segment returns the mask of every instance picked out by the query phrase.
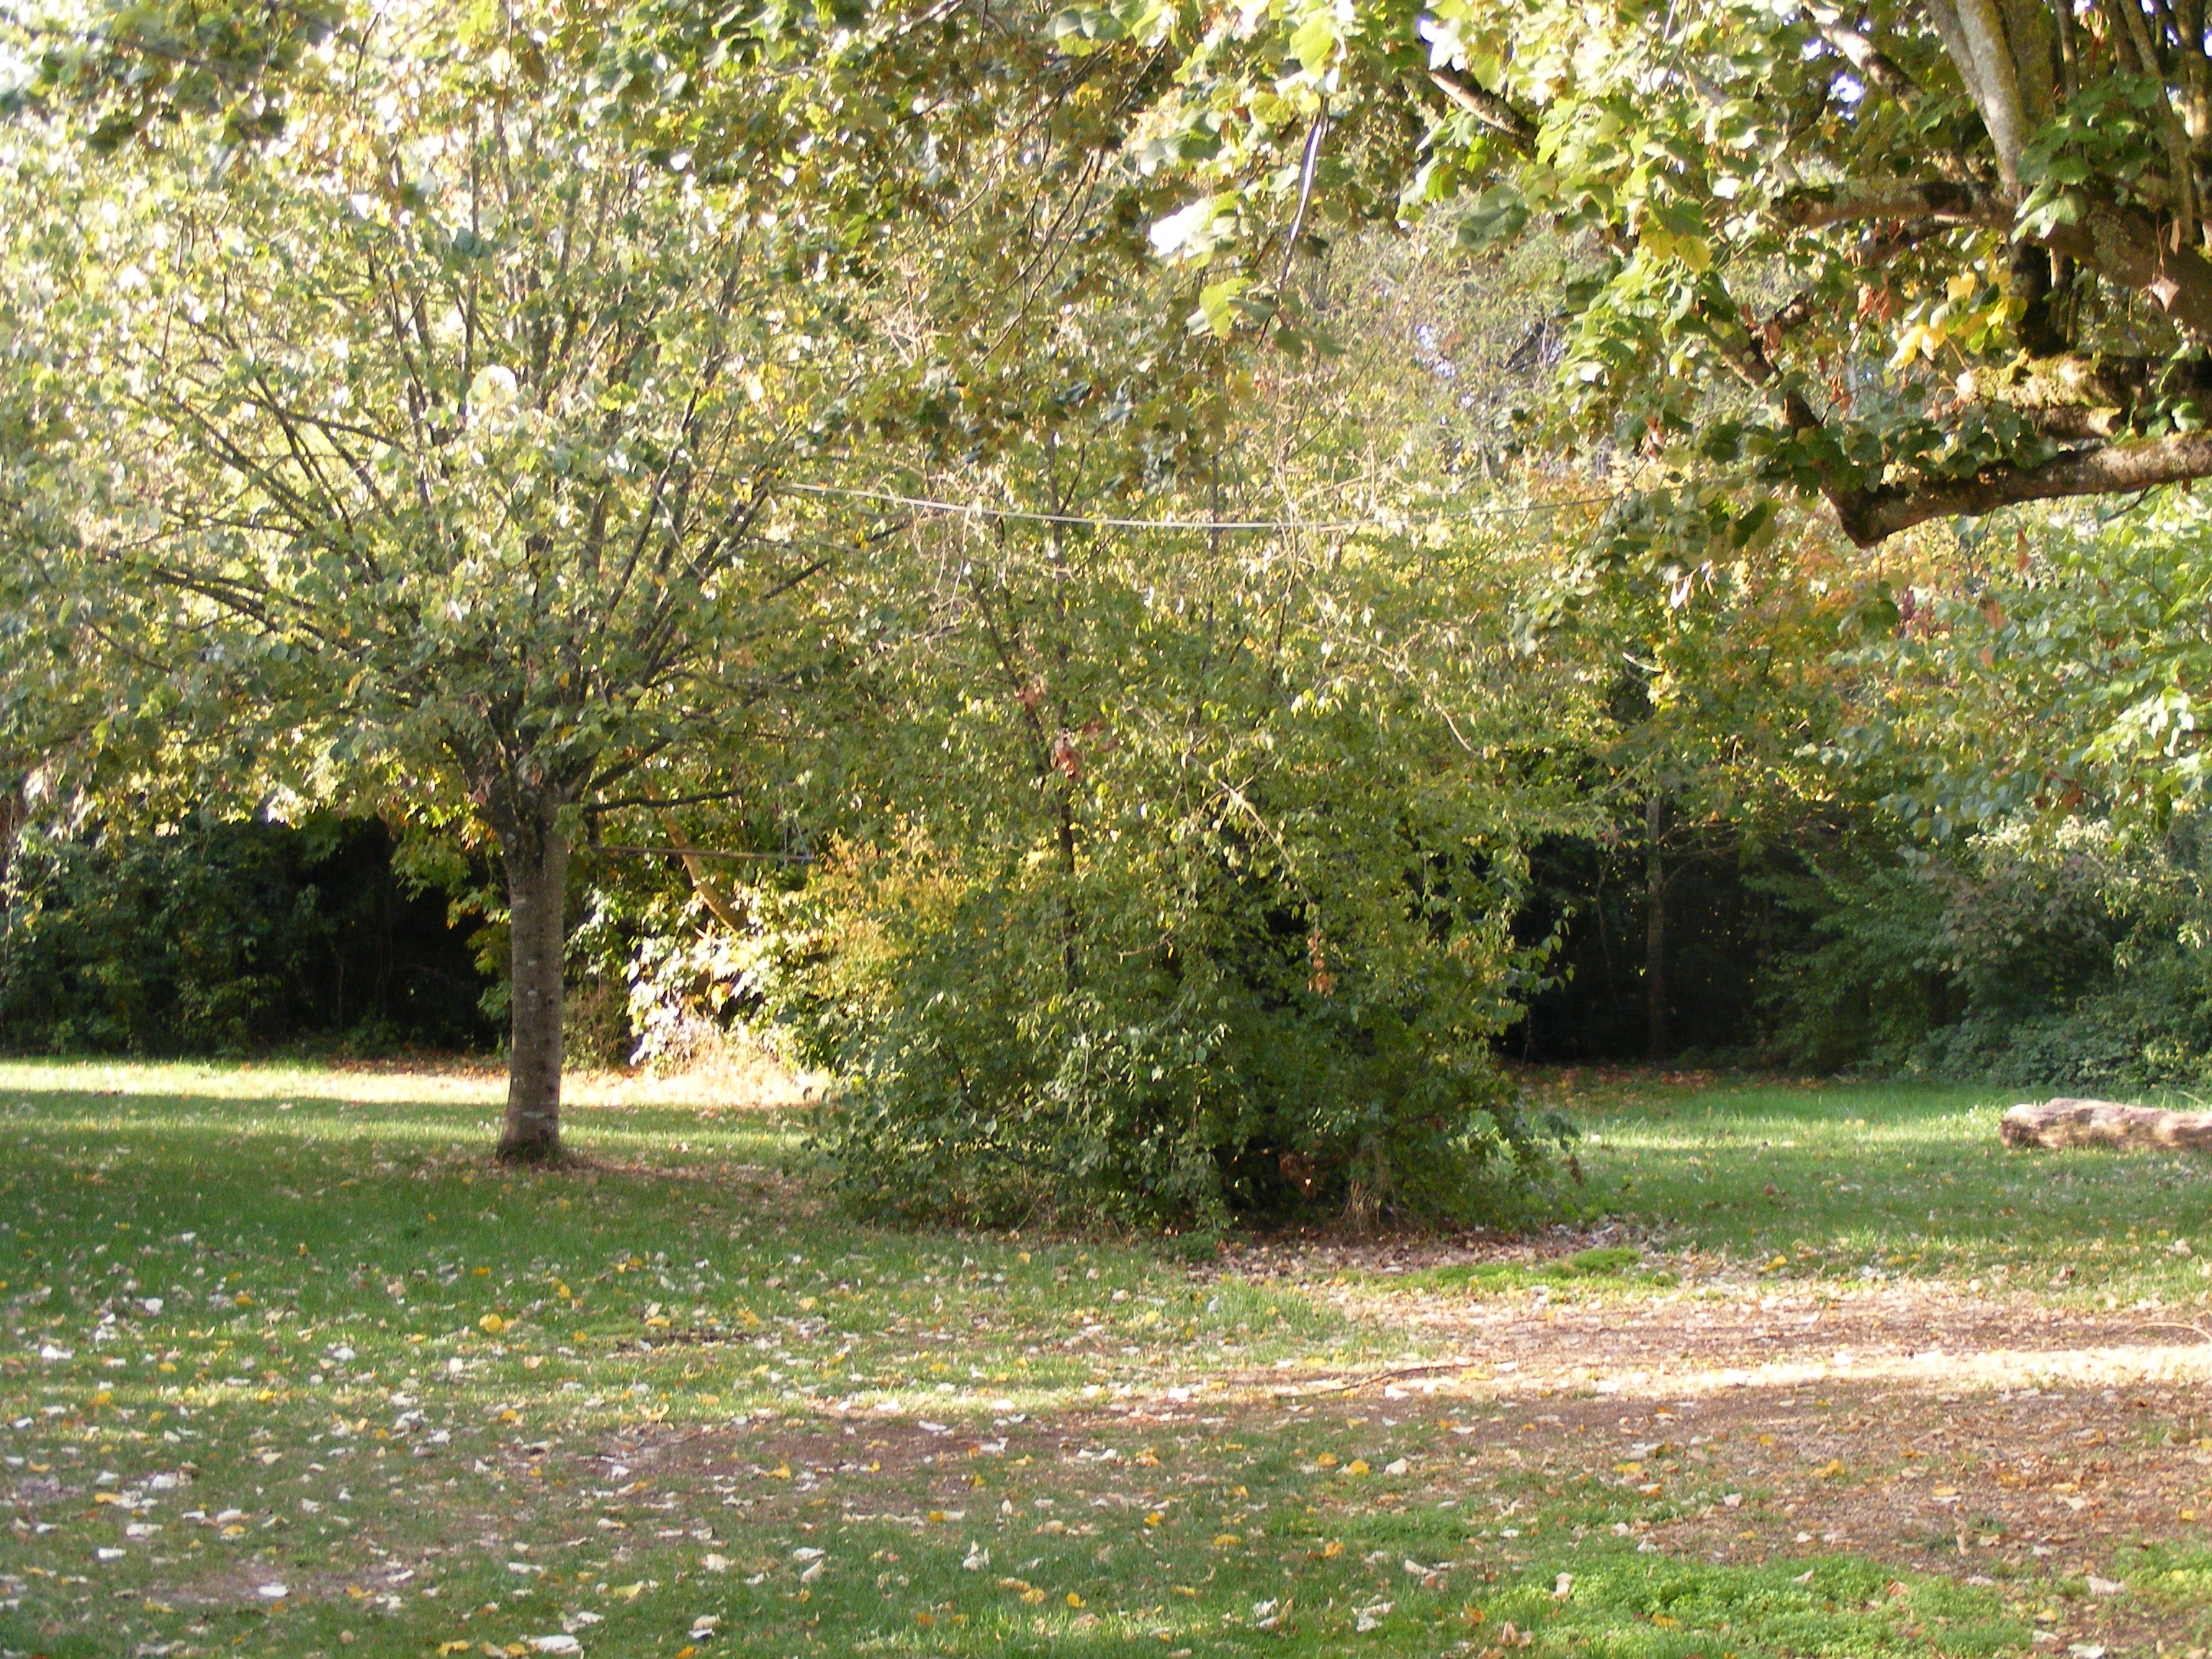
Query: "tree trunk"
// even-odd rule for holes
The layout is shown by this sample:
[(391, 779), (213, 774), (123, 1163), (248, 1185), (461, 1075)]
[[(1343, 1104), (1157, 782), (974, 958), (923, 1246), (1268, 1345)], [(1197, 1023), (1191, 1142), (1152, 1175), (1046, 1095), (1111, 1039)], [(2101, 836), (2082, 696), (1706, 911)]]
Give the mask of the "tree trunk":
[(1665, 896), (1667, 878), (1662, 847), (1663, 823), (1663, 796), (1656, 789), (1646, 799), (1647, 854), (1647, 906), (1645, 956), (1645, 988), (1648, 1058), (1655, 1061), (1663, 1059), (1668, 1048)]
[(535, 804), (501, 829), (501, 852), (510, 903), (510, 1019), (509, 1095), (497, 1157), (505, 1163), (550, 1164), (561, 1159), (560, 1104), (563, 1048), (565, 939), (564, 909), (569, 848), (551, 804)]
[(2041, 1103), (2021, 1103), (2008, 1109), (2001, 1119), (2000, 1133), (2006, 1144), (2017, 1147), (2064, 1148), (2094, 1146), (2172, 1150), (2212, 1151), (2212, 1112), (2184, 1113), (2088, 1099), (2060, 1097)]

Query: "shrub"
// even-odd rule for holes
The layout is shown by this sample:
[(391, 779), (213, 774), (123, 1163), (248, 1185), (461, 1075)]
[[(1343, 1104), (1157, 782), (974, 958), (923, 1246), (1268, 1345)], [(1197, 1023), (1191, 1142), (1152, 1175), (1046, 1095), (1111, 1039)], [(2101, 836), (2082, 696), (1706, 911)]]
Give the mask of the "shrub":
[(2198, 1078), (2212, 1065), (2212, 981), (2202, 946), (2212, 911), (2203, 882), (2200, 826), (2184, 818), (2158, 839), (2122, 837), (2106, 823), (2075, 819), (2040, 829), (2017, 823), (1972, 838), (1951, 854), (1825, 874), (1814, 897), (1819, 945), (1778, 969), (1774, 999), (1781, 1046), (1795, 1063), (1969, 1078), (2008, 1085), (2072, 1089), (2138, 1086)]
[(255, 821), (190, 822), (167, 834), (76, 831), (34, 821), (21, 830), (6, 871), (4, 931), (0, 931), (0, 1044), (21, 1051), (238, 1054), (306, 1038), (340, 1038), (359, 1049), (414, 1044), (453, 1048), (482, 1045), (493, 1036), (477, 1006), (483, 987), (463, 931), (452, 927), (443, 898), (417, 893), (392, 869), (393, 845), (380, 823), (317, 817), (299, 827)]

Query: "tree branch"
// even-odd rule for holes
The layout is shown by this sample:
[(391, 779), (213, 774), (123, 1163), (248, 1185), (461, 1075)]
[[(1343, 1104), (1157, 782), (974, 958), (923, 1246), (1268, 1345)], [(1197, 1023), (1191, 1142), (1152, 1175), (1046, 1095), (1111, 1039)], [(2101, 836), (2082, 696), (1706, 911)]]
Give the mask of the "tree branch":
[(1841, 13), (1824, 8), (1813, 12), (1815, 30), (1824, 40), (1850, 64), (1863, 82), (1900, 102), (1917, 101), (1923, 94), (1920, 86), (1867, 35), (1846, 21)]
[(1537, 122), (1502, 97), (1468, 81), (1462, 74), (1446, 66), (1428, 70), (1428, 80), (1457, 106), (1502, 137), (1516, 153), (1526, 155), (1532, 153), (1538, 131)]
[(2069, 453), (2033, 468), (1987, 468), (1971, 478), (1855, 489), (1832, 488), (1823, 489), (1846, 534), (1859, 546), (1870, 546), (1916, 525), (1940, 517), (1982, 514), (2010, 504), (2098, 495), (2125, 494), (2212, 476), (2212, 433), (2189, 433)]
[(1796, 228), (1811, 230), (1853, 222), (1933, 220), (1947, 225), (1976, 224), (2009, 230), (2015, 217), (2011, 205), (1987, 191), (1946, 179), (1856, 181), (1790, 192), (1776, 202), (1774, 211), (1779, 219)]

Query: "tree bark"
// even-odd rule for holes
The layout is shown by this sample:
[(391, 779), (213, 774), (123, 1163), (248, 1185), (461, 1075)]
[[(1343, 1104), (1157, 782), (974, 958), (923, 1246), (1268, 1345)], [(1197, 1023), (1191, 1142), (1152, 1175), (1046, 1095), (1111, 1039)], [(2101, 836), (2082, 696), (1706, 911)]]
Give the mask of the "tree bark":
[(2212, 1151), (2212, 1112), (2177, 1112), (2091, 1099), (2060, 1097), (2040, 1103), (2022, 1103), (2010, 1108), (2001, 1119), (2000, 1133), (2007, 1145), (2017, 1147), (2056, 1149), (2097, 1146), (2125, 1148)]
[(497, 1157), (504, 1163), (550, 1164), (561, 1160), (560, 1109), (563, 1046), (566, 886), (570, 847), (557, 824), (557, 807), (552, 803), (536, 803), (512, 815), (511, 823), (494, 826), (499, 834), (510, 904), (510, 1024), (509, 1094)]
[(1656, 789), (1646, 798), (1647, 856), (1647, 905), (1645, 954), (1645, 984), (1648, 1058), (1656, 1061), (1665, 1058), (1668, 1042), (1665, 896), (1667, 880), (1662, 843), (1664, 809), (1664, 796)]

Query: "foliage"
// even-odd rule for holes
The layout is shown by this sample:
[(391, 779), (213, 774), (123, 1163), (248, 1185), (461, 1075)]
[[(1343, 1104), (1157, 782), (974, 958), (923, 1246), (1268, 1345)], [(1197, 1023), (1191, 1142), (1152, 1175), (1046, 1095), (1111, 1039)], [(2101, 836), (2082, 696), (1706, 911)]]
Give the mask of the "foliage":
[(1847, 1066), (2067, 1088), (2136, 1088), (2200, 1078), (2212, 1061), (2212, 990), (2202, 948), (2206, 904), (2201, 827), (2193, 820), (2157, 842), (2117, 835), (2106, 823), (2068, 819), (2049, 828), (2018, 822), (1972, 837), (1948, 854), (1918, 853), (1820, 874), (1817, 893), (1801, 890), (1795, 902), (1814, 914), (1815, 947), (1778, 966), (1771, 985), (1780, 1049), (1797, 1064)]
[(844, 846), (808, 886), (794, 921), (820, 957), (785, 1006), (816, 1060), (848, 1081), (827, 1144), (849, 1198), (866, 1209), (1003, 1219), (1073, 1209), (1210, 1222), (1231, 1211), (1345, 1209), (1356, 1218), (1466, 1215), (1498, 1200), (1480, 1176), (1529, 1159), (1543, 1127), (1521, 1112), (1487, 1051), (1544, 954), (1517, 950), (1509, 933), (1525, 833), (1562, 809), (1481, 741), (1509, 698), (1506, 653), (1462, 634), (1472, 707), (1449, 723), (1389, 672), (1339, 653), (1337, 628), (1351, 623), (1381, 648), (1422, 619), (1369, 610), (1401, 548), (1353, 548), (1326, 559), (1274, 547), (1240, 558), (1083, 538), (1030, 549), (1002, 534), (966, 590), (943, 596), (962, 630), (933, 629), (929, 656), (896, 664), (890, 756), (927, 777), (891, 778), (901, 816), (883, 836)]
[(25, 84), (9, 89), (11, 104), (61, 111), (65, 119), (89, 119), (88, 142), (96, 152), (111, 153), (138, 142), (160, 143), (174, 128), (213, 124), (233, 145), (265, 142), (281, 135), (286, 124), (293, 83), (319, 75), (334, 55), (326, 49), (345, 19), (336, 0), (287, 0), (276, 5), (242, 0), (98, 0), (94, 4), (37, 17), (15, 8), (0, 26), (35, 68)]
[[(203, 150), (184, 165), (112, 171), (59, 143), (20, 151), (15, 185), (48, 209), (21, 228), (11, 281), (48, 301), (38, 392), (66, 430), (29, 459), (17, 521), (43, 617), (84, 615), (112, 711), (96, 732), (120, 771), (198, 733), (228, 787), (245, 765), (311, 800), (352, 797), (496, 843), (507, 877), (516, 1115), (506, 1139), (514, 1156), (556, 1156), (565, 861), (583, 817), (653, 796), (654, 772), (703, 741), (734, 750), (753, 709), (776, 719), (803, 647), (804, 587), (823, 562), (772, 501), (776, 468), (821, 412), (841, 333), (836, 284), (789, 280), (808, 246), (775, 210), (775, 181), (750, 173), (711, 179), (630, 145), (600, 71), (611, 19), (573, 8), (548, 13), (385, 18), (349, 79), (301, 88), (283, 144), (236, 166)], [(100, 225), (86, 258), (79, 217)]]
[(444, 898), (412, 890), (393, 870), (391, 843), (380, 825), (316, 818), (298, 828), (261, 822), (192, 822), (168, 836), (82, 830), (33, 820), (18, 837), (7, 864), (5, 930), (0, 933), (0, 1042), (17, 1052), (240, 1054), (306, 1038), (336, 1039), (374, 1052), (403, 1044), (474, 1047), (489, 1035), (477, 1004), (481, 987), (464, 937), (449, 924)]
[(1297, 255), (1363, 220), (1444, 214), (1472, 251), (1555, 236), (1574, 250), (1558, 307), (1567, 343), (1550, 400), (1553, 429), (1656, 463), (1678, 489), (1623, 521), (1627, 540), (1674, 551), (1755, 540), (1771, 492), (1819, 493), (1852, 539), (1868, 544), (1928, 520), (2032, 500), (2124, 492), (2207, 475), (2212, 449), (2199, 434), (2212, 291), (2199, 181), (2212, 141), (2205, 39), (2191, 21), (2163, 7), (1936, 1), (1852, 11), (1720, 0), (1614, 7), (1455, 0), (1429, 9), (1268, 0), (1215, 27), (1163, 0), (1071, 7), (1054, 25), (1070, 52), (1172, 61), (1174, 79), (1131, 137), (1132, 161), (1185, 179), (1185, 203), (1151, 228), (1158, 248), (1188, 270), (1195, 303), (1228, 295), (1247, 321), (1302, 349), (1316, 326), (1291, 277)]

